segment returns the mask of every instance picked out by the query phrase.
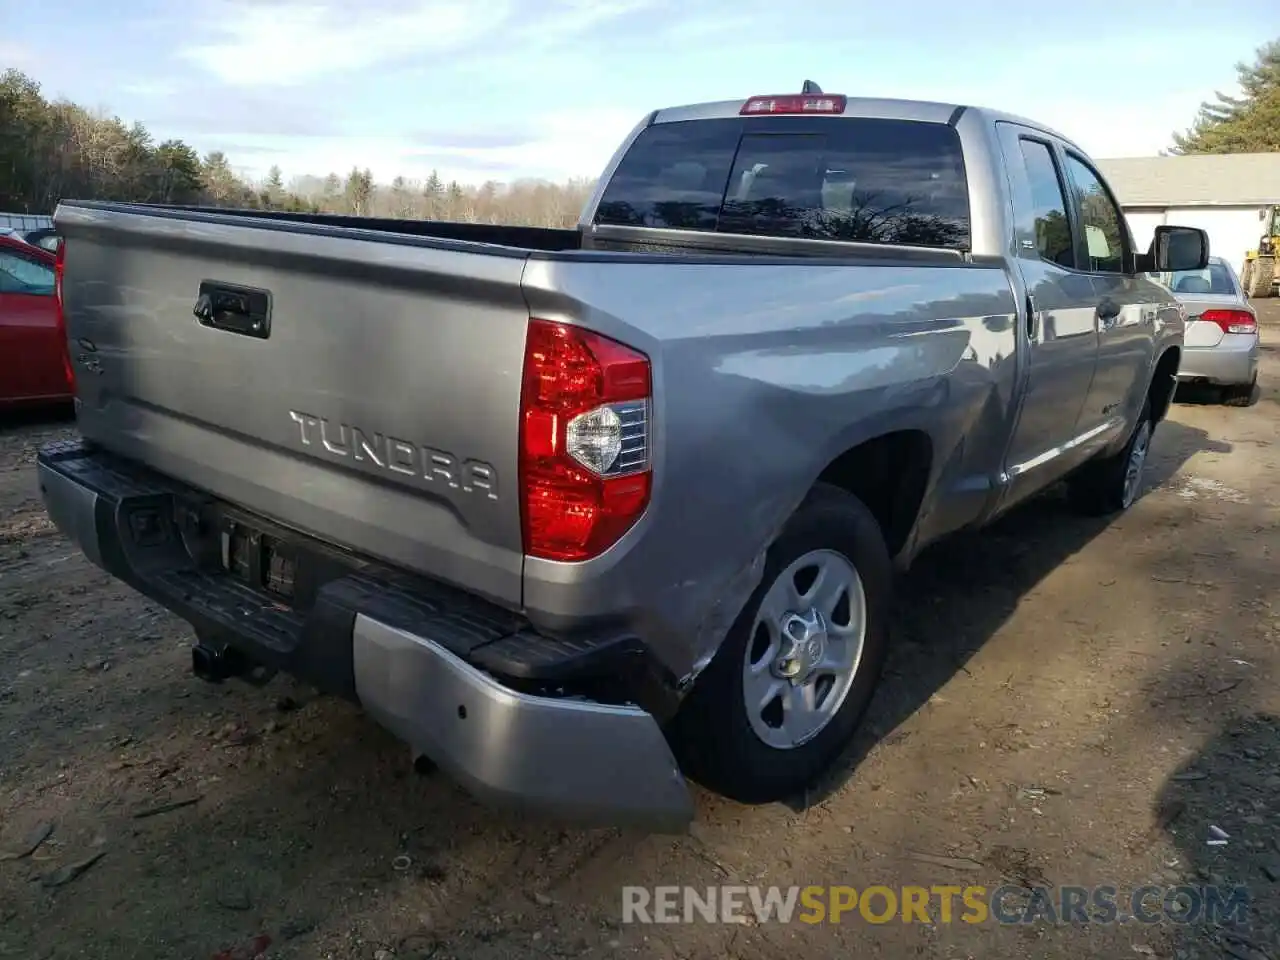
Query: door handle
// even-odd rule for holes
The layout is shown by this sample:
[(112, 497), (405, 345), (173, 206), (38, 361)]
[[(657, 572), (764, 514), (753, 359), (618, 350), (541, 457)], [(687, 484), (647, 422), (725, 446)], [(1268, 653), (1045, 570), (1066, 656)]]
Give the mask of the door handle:
[(1112, 326), (1119, 318), (1121, 311), (1121, 306), (1113, 300), (1106, 298), (1101, 301), (1096, 309), (1096, 315), (1099, 323), (1103, 328)]

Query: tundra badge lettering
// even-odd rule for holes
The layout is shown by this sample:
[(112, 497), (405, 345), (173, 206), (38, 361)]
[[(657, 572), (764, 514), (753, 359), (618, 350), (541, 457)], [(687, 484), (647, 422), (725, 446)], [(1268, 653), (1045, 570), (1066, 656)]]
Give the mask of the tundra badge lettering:
[(336, 458), (350, 459), (406, 476), (414, 476), (433, 484), (442, 484), (451, 489), (480, 494), (489, 500), (498, 500), (498, 477), (493, 466), (480, 460), (460, 458), (449, 452), (423, 446), (344, 423), (337, 423), (310, 413), (291, 410), (289, 416), (299, 429), (301, 446), (323, 451)]

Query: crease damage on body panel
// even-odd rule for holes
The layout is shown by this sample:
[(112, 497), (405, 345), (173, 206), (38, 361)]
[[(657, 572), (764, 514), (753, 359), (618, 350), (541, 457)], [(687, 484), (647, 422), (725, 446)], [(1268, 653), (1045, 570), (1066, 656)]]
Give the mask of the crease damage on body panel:
[[(762, 544), (746, 561), (731, 572), (719, 592), (719, 598), (712, 603), (706, 613), (699, 622), (693, 638), (692, 664), (689, 672), (680, 678), (679, 687), (681, 691), (688, 690), (714, 658), (738, 617), (761, 582), (770, 547), (776, 541), (798, 505), (783, 509), (765, 504), (754, 510), (751, 517), (759, 533), (755, 542)], [(680, 584), (687, 588), (696, 585), (696, 581)]]

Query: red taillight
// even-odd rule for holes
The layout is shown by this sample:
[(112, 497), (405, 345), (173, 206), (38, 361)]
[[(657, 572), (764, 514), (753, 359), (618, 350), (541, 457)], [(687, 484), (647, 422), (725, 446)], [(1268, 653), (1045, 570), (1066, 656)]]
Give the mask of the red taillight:
[(69, 354), (68, 334), (66, 325), (64, 299), (65, 240), (58, 243), (55, 255), (55, 286), (56, 320), (64, 374), (69, 391), (74, 393), (75, 380)]
[(1204, 311), (1198, 319), (1217, 324), (1227, 334), (1245, 334), (1256, 333), (1258, 329), (1256, 317), (1248, 311), (1233, 309), (1214, 309)]
[(648, 504), (651, 486), (650, 428), (651, 369), (648, 357), (617, 342), (573, 326), (532, 318), (529, 322), (524, 358), (520, 422), (520, 475), (524, 551), (528, 556), (561, 561), (580, 561), (599, 555), (615, 543), (639, 518)]
[(777, 114), (840, 114), (844, 112), (847, 100), (845, 95), (800, 95), (754, 96), (748, 99), (740, 111), (740, 115)]

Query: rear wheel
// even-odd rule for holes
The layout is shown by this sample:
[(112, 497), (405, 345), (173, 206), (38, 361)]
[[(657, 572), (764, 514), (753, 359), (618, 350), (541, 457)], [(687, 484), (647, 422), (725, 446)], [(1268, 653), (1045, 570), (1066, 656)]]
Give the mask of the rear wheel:
[(837, 488), (820, 485), (809, 497), (767, 553), (763, 578), (685, 702), (675, 723), (675, 747), (686, 773), (704, 786), (741, 803), (767, 803), (798, 795), (828, 770), (850, 739), (866, 709), (880, 675), (886, 649), (892, 574), (889, 553), (876, 519), (858, 499)]
[(1091, 515), (1104, 515), (1127, 510), (1137, 499), (1141, 492), (1147, 458), (1155, 425), (1149, 397), (1144, 402), (1141, 412), (1128, 441), (1123, 449), (1115, 455), (1086, 465), (1068, 481), (1069, 495), (1073, 505), (1080, 512)]

